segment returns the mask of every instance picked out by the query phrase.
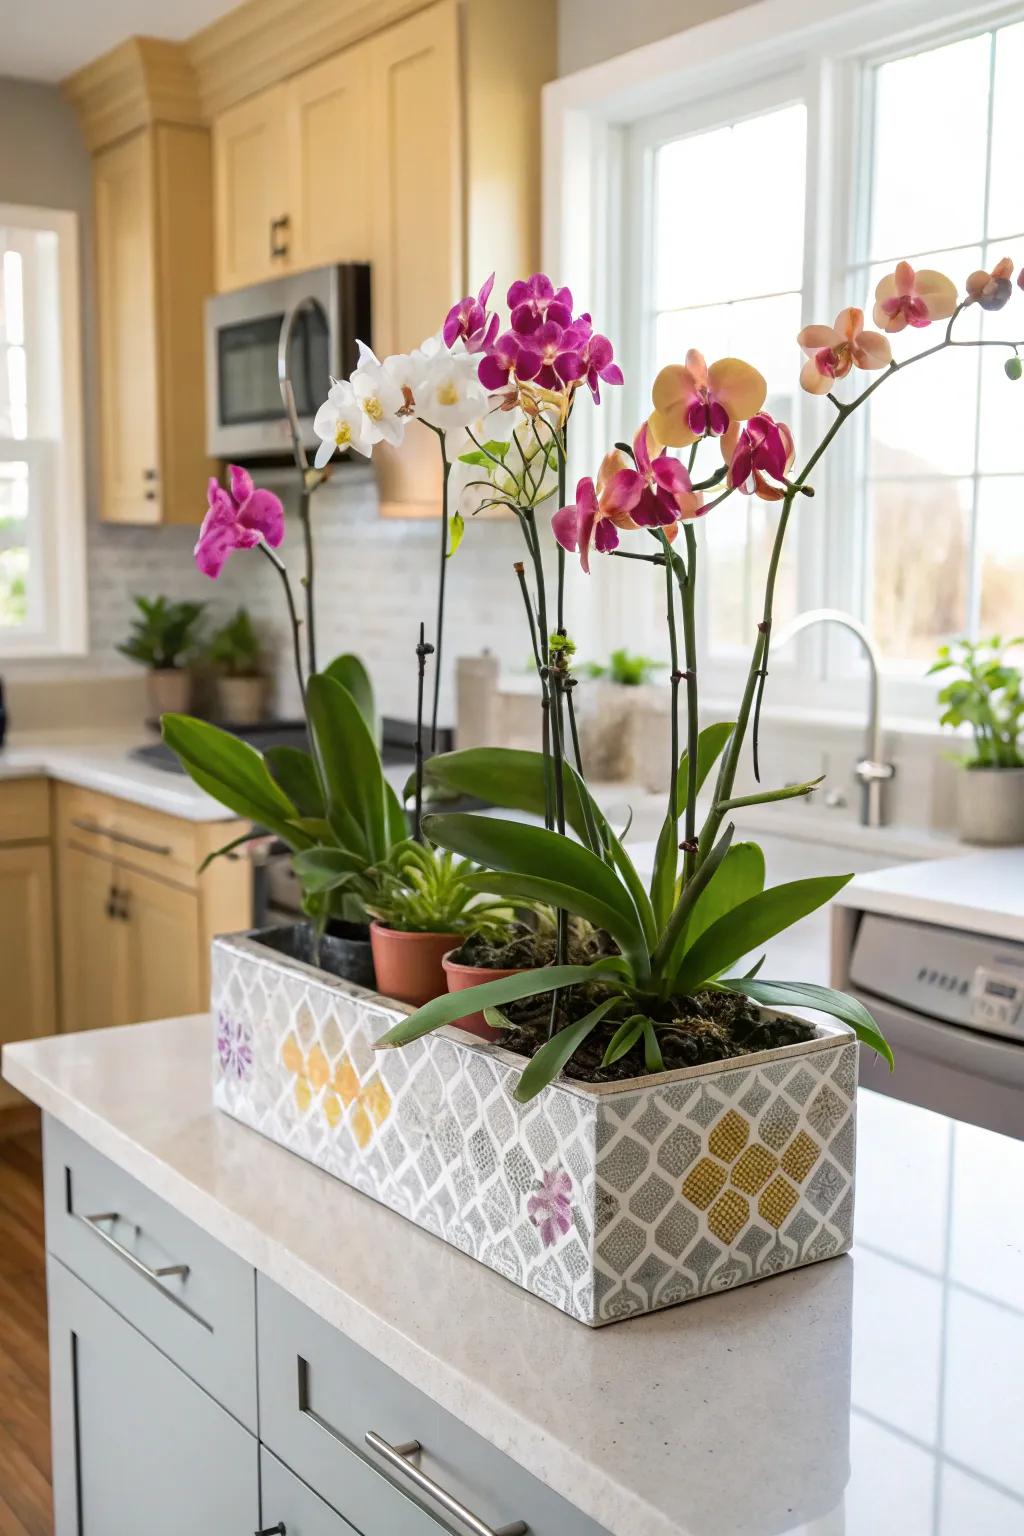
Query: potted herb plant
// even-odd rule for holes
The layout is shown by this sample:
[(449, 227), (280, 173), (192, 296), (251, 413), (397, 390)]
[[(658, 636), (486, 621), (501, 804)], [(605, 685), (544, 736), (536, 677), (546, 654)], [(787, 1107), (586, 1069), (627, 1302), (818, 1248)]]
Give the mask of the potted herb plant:
[(240, 606), (233, 616), (214, 632), (205, 649), (205, 660), (214, 672), (217, 713), (221, 720), (233, 726), (252, 726), (263, 718), (268, 681), (263, 667), (262, 648), (247, 609)]
[(148, 712), (155, 720), (166, 713), (186, 710), (189, 706), (191, 679), (188, 664), (196, 649), (196, 629), (204, 607), (202, 603), (170, 600), (161, 595), (151, 599), (137, 594), (133, 600), (138, 613), (132, 622), (129, 639), (117, 647), (121, 653), (148, 668), (146, 677)]
[(580, 669), (580, 677), (590, 680), (591, 685), (582, 690), (577, 710), (582, 762), (589, 778), (596, 782), (632, 778), (637, 753), (635, 739), (638, 718), (645, 700), (664, 662), (618, 647), (611, 652), (607, 663), (589, 662)]
[(1021, 669), (1009, 657), (1024, 644), (1024, 636), (1006, 640), (997, 635), (977, 643), (963, 637), (941, 647), (928, 675), (949, 674), (937, 697), (943, 708), (939, 723), (954, 730), (969, 725), (974, 740), (974, 754), (965, 759), (958, 783), (958, 823), (961, 836), (971, 842), (1002, 845), (1024, 843), (1024, 694)]
[[(875, 1023), (859, 1001), (825, 987), (761, 976), (764, 945), (836, 894), (847, 875), (768, 885), (761, 850), (736, 836), (734, 821), (748, 806), (808, 794), (814, 782), (736, 793), (737, 770), (748, 748), (758, 777), (758, 720), (770, 662), (775, 583), (788, 527), (830, 443), (886, 380), (954, 347), (1022, 345), (955, 335), (957, 317), (972, 303), (998, 309), (1012, 291), (1004, 273), (972, 274), (963, 297), (947, 276), (901, 264), (876, 287), (873, 330), (857, 308), (801, 331), (802, 385), (829, 412), (818, 443), (799, 464), (791, 431), (765, 411), (766, 380), (735, 357), (708, 364), (695, 350), (654, 380), (651, 415), (567, 495), (568, 427), (582, 400), (622, 381), (610, 344), (543, 273), (511, 286), (507, 324), (489, 310), (490, 283), (452, 308), (439, 335), (412, 354), (380, 361), (364, 348), (353, 376), (335, 384), (316, 421), (321, 472), (337, 447), (401, 444), (410, 422), (424, 422), (437, 434), (444, 474), (437, 637), (440, 650), (445, 568), (476, 508), (501, 505), (523, 532), (524, 560), (515, 567), (537, 674), (541, 751), (478, 750), (430, 758), (427, 777), (533, 819), (453, 813), (425, 817), (422, 828), (435, 848), (479, 866), (461, 876), (472, 889), (507, 904), (544, 903), (556, 913), (552, 962), (432, 1000), (411, 1012), (269, 952), (257, 934), (215, 941), (213, 1004), (220, 1036), (248, 1050), (221, 1050), (214, 1096), (223, 1110), (317, 1162), (584, 1322), (595, 1326), (834, 1256), (852, 1243), (858, 1044), (893, 1058)], [(650, 871), (639, 868), (586, 784), (581, 768), (565, 572), (570, 553), (588, 574), (596, 554), (645, 561), (664, 608), (669, 657), (669, 778), (664, 821)], [(700, 732), (695, 617), (699, 554), (693, 523), (739, 495), (778, 503), (764, 601), (735, 718)], [(388, 856), (358, 850), (346, 815), (376, 780), (333, 694), (333, 730), (317, 722), (330, 690), (310, 667), (306, 708), (318, 755), (346, 763), (335, 794), (308, 813), (289, 795), (277, 818), (310, 840), (296, 862), (354, 894)], [(889, 337), (939, 323), (939, 340), (898, 360)], [(447, 1027), (479, 1009), (502, 1042), (471, 1041)], [(571, 947), (574, 921), (603, 934), (602, 951), (579, 962)], [(245, 760), (248, 793), (264, 784), (259, 758)], [(698, 824), (697, 795), (710, 782), (710, 807)], [(241, 763), (226, 776), (226, 792), (238, 795)], [(548, 521), (558, 552), (544, 561)], [(781, 1011), (810, 1008), (814, 1022)]]

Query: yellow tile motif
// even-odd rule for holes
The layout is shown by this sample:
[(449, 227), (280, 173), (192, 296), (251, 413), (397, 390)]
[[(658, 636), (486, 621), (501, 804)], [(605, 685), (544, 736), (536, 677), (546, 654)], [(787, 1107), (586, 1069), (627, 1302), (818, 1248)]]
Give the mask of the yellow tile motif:
[(299, 1076), (296, 1080), (294, 1090), (295, 1101), (301, 1113), (305, 1114), (308, 1110), (312, 1101), (312, 1096), (309, 1084), (305, 1077)]
[(733, 1185), (747, 1194), (754, 1195), (758, 1193), (778, 1166), (778, 1160), (774, 1153), (756, 1141), (745, 1150), (733, 1169), (731, 1179)]
[(781, 1160), (781, 1167), (795, 1182), (802, 1183), (820, 1156), (820, 1148), (811, 1136), (801, 1129), (786, 1148)]
[(708, 1148), (711, 1153), (728, 1163), (733, 1162), (745, 1146), (750, 1134), (750, 1125), (739, 1112), (730, 1108), (715, 1125), (708, 1138)]
[(373, 1134), (373, 1125), (361, 1102), (357, 1102), (352, 1111), (350, 1123), (353, 1134), (360, 1149), (365, 1149)]
[(301, 1074), (304, 1070), (304, 1056), (294, 1033), (292, 1031), (286, 1038), (282, 1046), (282, 1061), (288, 1071), (294, 1074)]
[(777, 1174), (763, 1191), (758, 1202), (758, 1210), (761, 1217), (773, 1227), (778, 1228), (789, 1215), (799, 1198), (796, 1190), (781, 1174)]
[(332, 1129), (338, 1124), (343, 1112), (341, 1103), (333, 1093), (328, 1092), (324, 1097), (322, 1106), (325, 1117)]
[(705, 1156), (693, 1167), (682, 1186), (682, 1194), (692, 1205), (702, 1210), (707, 1208), (718, 1194), (726, 1180), (726, 1170)]
[(749, 1202), (734, 1190), (728, 1188), (711, 1208), (708, 1214), (708, 1229), (725, 1244), (730, 1244), (747, 1222), (750, 1214)]
[(389, 1093), (379, 1077), (375, 1077), (368, 1085), (362, 1098), (363, 1103), (371, 1116), (378, 1126), (382, 1125), (389, 1115), (392, 1103)]
[(306, 1074), (314, 1090), (318, 1092), (326, 1085), (330, 1075), (330, 1067), (326, 1057), (320, 1045), (316, 1044), (309, 1053), (306, 1063)]
[(346, 1055), (339, 1064), (335, 1072), (332, 1086), (346, 1107), (350, 1106), (360, 1095), (360, 1085), (358, 1076), (350, 1059)]

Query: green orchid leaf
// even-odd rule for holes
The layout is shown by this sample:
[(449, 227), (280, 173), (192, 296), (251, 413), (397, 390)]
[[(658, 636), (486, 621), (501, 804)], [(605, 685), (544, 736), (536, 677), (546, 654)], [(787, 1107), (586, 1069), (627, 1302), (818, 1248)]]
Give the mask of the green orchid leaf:
[(691, 912), (723, 861), (730, 847), (734, 833), (734, 826), (730, 823), (702, 865), (700, 865), (682, 892), (664, 929), (652, 959), (652, 968), (655, 976), (662, 980), (673, 975), (678, 961), (678, 955), (684, 945), (687, 926)]
[(375, 860), (386, 857), (388, 838), (383, 772), (378, 749), (362, 712), (348, 688), (326, 674), (316, 674), (307, 683), (307, 712), (320, 771), (328, 796), (328, 816), (342, 844)]
[(374, 1044), (376, 1048), (390, 1048), (405, 1045), (447, 1024), (453, 1024), (472, 1013), (553, 990), (592, 981), (602, 974), (604, 969), (599, 962), (591, 965), (574, 965), (541, 967), (436, 998), (394, 1025)]
[(344, 653), (331, 662), (322, 675), (329, 677), (346, 688), (353, 699), (372, 737), (377, 740), (377, 725), (374, 693), (372, 683), (364, 664), (359, 657), (351, 653)]
[(520, 879), (539, 881), (559, 889), (563, 896), (556, 904), (608, 930), (635, 967), (640, 980), (646, 975), (648, 954), (646, 936), (632, 898), (611, 868), (586, 848), (567, 837), (529, 824), (467, 813), (429, 815), (424, 828), (432, 841), (485, 867)]
[[(697, 748), (697, 792), (702, 787), (711, 770), (723, 751), (735, 728), (735, 722), (726, 721), (713, 723), (699, 732)], [(676, 803), (679, 816), (686, 809), (689, 792), (689, 771), (688, 752), (683, 752), (678, 769)]]
[(641, 1014), (633, 1014), (620, 1025), (612, 1036), (602, 1059), (601, 1067), (607, 1067), (619, 1060), (630, 1051), (644, 1033), (645, 1017)]
[(659, 931), (663, 930), (670, 916), (675, 900), (678, 860), (678, 821), (669, 812), (663, 821), (656, 847), (650, 894), (656, 924)]
[(315, 847), (296, 854), (293, 861), (296, 874), (305, 891), (315, 895), (329, 891), (350, 883), (353, 877), (366, 872), (366, 863), (356, 855), (341, 848), (325, 847)]
[(386, 827), (389, 843), (393, 845), (401, 842), (410, 836), (410, 822), (393, 787), (385, 779), (384, 786)]
[(525, 1068), (513, 1094), (514, 1099), (521, 1103), (529, 1102), (557, 1077), (576, 1050), (608, 1012), (621, 999), (613, 997), (603, 1001), (578, 1021), (561, 1029), (541, 1047)]
[(175, 752), (189, 776), (204, 790), (236, 814), (276, 833), (291, 846), (303, 846), (305, 840), (286, 830), (287, 823), (298, 814), (297, 808), (272, 776), (262, 755), (238, 737), (207, 722), (183, 715), (168, 713), (161, 718), (162, 738)]
[(710, 925), (686, 952), (674, 980), (674, 988), (684, 995), (694, 991), (745, 955), (831, 900), (852, 879), (851, 875), (800, 880), (767, 889), (735, 907)]
[(756, 843), (748, 841), (732, 844), (717, 871), (693, 907), (686, 931), (687, 944), (692, 946), (702, 933), (721, 917), (752, 897), (763, 891), (765, 882), (765, 859), (762, 851)]
[(720, 803), (720, 809), (727, 812), (738, 809), (785, 801), (791, 799), (810, 795), (824, 780), (825, 775), (821, 775), (813, 780), (789, 785), (773, 790), (760, 791), (747, 795), (731, 798)]
[(762, 981), (744, 977), (722, 979), (718, 984), (721, 988), (742, 994), (765, 1006), (782, 1007), (804, 1007), (829, 1014), (852, 1027), (859, 1039), (887, 1061), (891, 1071), (895, 1065), (892, 1050), (871, 1014), (858, 999), (835, 989), (811, 983)]
[(325, 813), (324, 797), (314, 761), (309, 753), (295, 747), (278, 746), (268, 748), (264, 755), (269, 769), (273, 777), (297, 807), (302, 817), (323, 817)]
[(665, 1066), (653, 1022), (648, 1017), (644, 1017), (642, 1026), (644, 1042), (644, 1052), (645, 1066), (648, 1073), (664, 1072)]
[(461, 544), (465, 531), (465, 522), (461, 513), (456, 511), (449, 520), (449, 542), (445, 558), (450, 559), (455, 555)]

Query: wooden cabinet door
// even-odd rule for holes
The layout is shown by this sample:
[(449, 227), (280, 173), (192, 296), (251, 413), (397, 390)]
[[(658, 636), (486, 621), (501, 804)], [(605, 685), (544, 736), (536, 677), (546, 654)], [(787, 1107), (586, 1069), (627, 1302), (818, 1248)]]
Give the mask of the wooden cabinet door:
[[(0, 1043), (54, 1033), (58, 1026), (55, 994), (52, 885), (49, 846), (40, 845), (0, 847), (0, 934), (2, 938), (2, 958), (0, 968)], [(0, 1086), (0, 1105), (13, 1101), (19, 1096), (5, 1083)]]
[(258, 1447), (254, 1437), (98, 1296), (51, 1255), (47, 1264), (50, 1350), (55, 1536), (178, 1536), (187, 1531), (203, 1536), (244, 1536), (259, 1528)]
[(100, 420), (102, 473), (101, 518), (111, 522), (156, 523), (160, 518), (156, 311), (154, 285), (154, 208), (152, 142), (149, 133), (142, 130), (94, 157), (95, 243), (99, 342)]
[(67, 1031), (108, 1027), (131, 1021), (127, 991), (125, 924), (117, 915), (124, 880), (113, 860), (66, 845), (61, 849), (59, 859), (59, 915), (62, 1028)]
[[(457, 18), (454, 0), (443, 0), (373, 38), (371, 56), (372, 176), (374, 347), (379, 356), (414, 348), (437, 330), (450, 305), (463, 293), (462, 180)], [(383, 515), (436, 516), (440, 512), (441, 460), (433, 433), (411, 430), (400, 452), (375, 449)]]
[(126, 934), (126, 989), (130, 1022), (138, 1022), (198, 1012), (206, 1005), (200, 995), (199, 934), (199, 904), (197, 894), (133, 870), (119, 871), (119, 883), (124, 893), (122, 926)]
[(372, 160), (368, 114), (371, 43), (354, 46), (293, 78), (288, 85), (289, 172), (290, 176), (288, 207), (292, 222), (292, 261), (297, 270), (337, 262), (370, 260), (371, 246), (369, 201)]
[[(264, 281), (283, 274), (292, 268), (287, 153), (287, 86), (278, 85), (259, 93), (216, 117), (213, 130), (214, 170), (214, 210), (217, 288), (222, 291)], [(337, 189), (327, 195), (340, 195)]]

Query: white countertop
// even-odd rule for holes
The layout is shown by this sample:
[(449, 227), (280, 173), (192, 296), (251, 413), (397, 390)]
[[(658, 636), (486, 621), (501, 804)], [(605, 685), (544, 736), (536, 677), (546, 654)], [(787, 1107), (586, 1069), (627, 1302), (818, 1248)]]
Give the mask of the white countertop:
[(133, 759), (130, 754), (134, 747), (155, 742), (156, 736), (106, 730), (101, 732), (54, 732), (36, 737), (12, 738), (0, 751), (0, 780), (41, 776), (105, 793), (187, 820), (201, 822), (234, 820), (236, 815), (199, 788), (187, 775), (166, 771)]
[(598, 1331), (590, 1331), (383, 1208), (211, 1108), (210, 1021), (197, 1017), (16, 1044), (3, 1050), (4, 1076), (48, 1112), (618, 1536), (1006, 1536), (1024, 1528), (1024, 1145), (876, 1094), (861, 1093), (856, 1233), (853, 1255)]
[(990, 935), (999, 939), (1024, 941), (1024, 846), (972, 852), (964, 856), (927, 863), (905, 864), (859, 875), (835, 899), (838, 905)]

